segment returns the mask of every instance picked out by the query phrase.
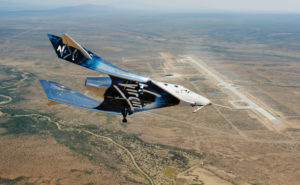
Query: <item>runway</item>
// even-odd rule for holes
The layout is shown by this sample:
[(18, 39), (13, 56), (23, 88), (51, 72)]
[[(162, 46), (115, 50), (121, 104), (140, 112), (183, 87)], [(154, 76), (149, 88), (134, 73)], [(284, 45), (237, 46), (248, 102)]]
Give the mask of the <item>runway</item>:
[[(186, 56), (184, 60), (188, 61), (196, 65), (204, 71), (210, 76), (217, 81), (220, 85), (229, 90), (239, 98), (240, 98), (241, 101), (246, 103), (249, 104), (245, 107), (248, 109), (251, 109), (256, 111), (269, 120), (272, 124), (277, 125), (283, 124), (284, 123), (280, 120), (276, 118), (270, 113), (255, 103), (245, 95), (238, 90), (234, 85), (226, 82), (221, 78), (211, 71), (206, 67), (198, 62), (196, 60), (189, 56)], [(239, 108), (243, 109), (242, 107)]]

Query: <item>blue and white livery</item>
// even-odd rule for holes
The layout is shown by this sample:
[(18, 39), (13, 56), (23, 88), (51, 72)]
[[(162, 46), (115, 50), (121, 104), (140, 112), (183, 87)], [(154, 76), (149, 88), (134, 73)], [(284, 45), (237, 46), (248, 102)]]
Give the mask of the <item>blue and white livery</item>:
[(48, 98), (48, 104), (53, 105), (60, 104), (60, 103), (91, 110), (112, 113), (123, 114), (123, 122), (127, 122), (126, 116), (134, 113), (153, 109), (179, 105), (187, 105), (200, 107), (196, 111), (205, 106), (211, 104), (210, 100), (189, 90), (183, 86), (155, 81), (147, 77), (124, 70), (106, 61), (92, 52), (84, 48), (66, 34), (62, 34), (62, 37), (55, 36), (49, 34), (48, 36), (58, 57), (65, 60), (81, 66), (107, 74), (107, 76), (87, 77), (85, 84), (86, 89), (94, 93), (100, 97), (103, 101), (98, 101), (84, 95), (68, 87), (53, 81), (39, 80)]

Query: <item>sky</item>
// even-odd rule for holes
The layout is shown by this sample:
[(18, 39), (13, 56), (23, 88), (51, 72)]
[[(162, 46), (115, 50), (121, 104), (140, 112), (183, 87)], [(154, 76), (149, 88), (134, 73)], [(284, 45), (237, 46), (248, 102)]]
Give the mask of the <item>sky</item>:
[(103, 5), (121, 9), (148, 10), (156, 10), (170, 12), (238, 12), (259, 12), (282, 13), (300, 13), (300, 0), (51, 0), (47, 1), (35, 0), (0, 0), (0, 9), (6, 9), (10, 10), (15, 8), (16, 10), (25, 9), (48, 9), (66, 6), (75, 6), (83, 4), (90, 4)]

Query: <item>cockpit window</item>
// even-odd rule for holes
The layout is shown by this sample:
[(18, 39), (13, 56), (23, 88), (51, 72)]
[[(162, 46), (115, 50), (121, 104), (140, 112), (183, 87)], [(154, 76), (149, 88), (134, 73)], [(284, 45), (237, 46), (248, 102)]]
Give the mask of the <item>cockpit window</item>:
[(190, 90), (186, 88), (184, 88), (184, 91), (188, 93), (190, 92)]

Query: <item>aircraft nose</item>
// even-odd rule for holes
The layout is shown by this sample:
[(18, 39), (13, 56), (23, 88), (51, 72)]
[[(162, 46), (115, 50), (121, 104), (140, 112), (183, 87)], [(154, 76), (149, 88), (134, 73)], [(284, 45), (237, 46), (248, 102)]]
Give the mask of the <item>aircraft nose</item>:
[(212, 103), (210, 100), (202, 96), (201, 95), (196, 103), (198, 105), (202, 106), (211, 105)]
[(204, 105), (211, 105), (212, 103), (209, 99), (205, 98)]

